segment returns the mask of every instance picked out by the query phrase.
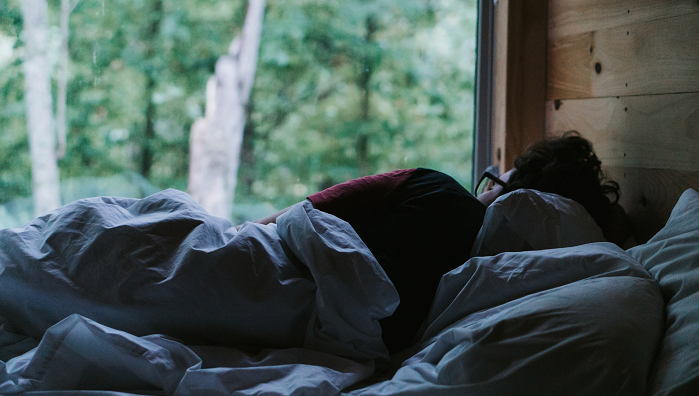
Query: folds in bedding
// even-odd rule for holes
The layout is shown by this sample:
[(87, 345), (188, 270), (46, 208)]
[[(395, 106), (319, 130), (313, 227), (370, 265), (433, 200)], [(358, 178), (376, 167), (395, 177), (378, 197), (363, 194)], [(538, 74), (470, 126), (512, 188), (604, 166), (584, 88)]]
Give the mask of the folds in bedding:
[(186, 194), (173, 190), (168, 190), (141, 200), (102, 198), (86, 199), (67, 205), (20, 228), (0, 230), (0, 313), (17, 331), (40, 340), (48, 328), (75, 313), (112, 328), (138, 336), (162, 334), (176, 338), (187, 344), (212, 344), (245, 347), (285, 348), (306, 346), (357, 358), (388, 356), (380, 337), (379, 319), (389, 315), (398, 303), (397, 292), (369, 251), (347, 223), (312, 208), (309, 203), (299, 204), (279, 219), (279, 233), (276, 225), (246, 224), (239, 232), (227, 221), (209, 215)]
[(214, 394), (337, 395), (352, 385), (351, 395), (552, 395), (643, 394), (646, 376), (662, 335), (664, 302), (654, 279), (627, 253), (608, 243), (474, 258), (444, 276), (418, 344), (396, 361), (389, 379), (370, 378), (374, 372), (373, 359), (386, 357), (378, 319), (390, 315), (398, 303), (397, 293), (373, 257), (348, 224), (301, 203), (278, 219), (278, 225), (245, 225), (238, 233), (224, 220), (209, 216), (184, 193), (166, 191), (142, 200), (99, 198), (79, 201), (18, 229), (0, 231), (0, 318), (0, 393), (97, 389), (112, 392), (156, 392), (180, 395)]

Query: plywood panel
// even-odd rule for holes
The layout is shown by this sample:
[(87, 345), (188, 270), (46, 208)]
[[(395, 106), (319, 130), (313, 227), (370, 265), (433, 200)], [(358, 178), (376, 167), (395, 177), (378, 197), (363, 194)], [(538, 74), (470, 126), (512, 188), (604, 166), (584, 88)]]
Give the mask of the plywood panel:
[(609, 167), (604, 169), (609, 178), (618, 182), (622, 192), (620, 203), (625, 209), (629, 217), (632, 229), (637, 242), (644, 243), (659, 231), (666, 223), (674, 206), (682, 193), (688, 188), (693, 188), (699, 192), (699, 172), (619, 167)]
[(652, 1), (644, 0), (549, 0), (549, 12), (548, 35), (550, 39), (556, 39), (566, 36), (647, 21), (699, 12), (699, 2), (695, 0), (656, 0)]
[(608, 166), (668, 169), (687, 171), (699, 171), (699, 93), (659, 95), (611, 98), (579, 99), (547, 102), (547, 135), (557, 135), (569, 130), (578, 130), (584, 138), (591, 140), (600, 159)]
[(548, 50), (547, 99), (581, 98), (686, 92), (699, 92), (699, 13), (687, 15), (580, 34), (550, 41)]

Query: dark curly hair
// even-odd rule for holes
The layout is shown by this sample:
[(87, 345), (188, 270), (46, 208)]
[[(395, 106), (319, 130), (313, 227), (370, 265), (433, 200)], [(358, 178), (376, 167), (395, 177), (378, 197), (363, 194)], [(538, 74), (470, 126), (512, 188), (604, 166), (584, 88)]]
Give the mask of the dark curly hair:
[(508, 181), (504, 190), (505, 193), (522, 188), (534, 189), (539, 191), (557, 194), (573, 200), (581, 204), (601, 228), (605, 227), (607, 223), (610, 207), (618, 202), (620, 194), (618, 182), (607, 179), (601, 169), (601, 162), (595, 154), (591, 142), (581, 137), (577, 131), (569, 131), (561, 137), (537, 142), (528, 147), (525, 154), (515, 158), (515, 169)]

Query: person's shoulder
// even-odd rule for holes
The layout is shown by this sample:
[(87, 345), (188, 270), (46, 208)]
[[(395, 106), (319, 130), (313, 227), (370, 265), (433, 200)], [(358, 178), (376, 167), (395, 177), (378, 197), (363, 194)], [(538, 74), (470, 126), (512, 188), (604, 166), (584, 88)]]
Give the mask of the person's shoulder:
[(421, 174), (440, 175), (448, 176), (448, 175), (440, 171), (428, 168), (425, 168), (420, 167), (412, 169), (413, 173)]
[(451, 176), (443, 172), (437, 170), (426, 168), (415, 168), (412, 173), (414, 176), (418, 177), (429, 178), (435, 180), (441, 180), (456, 183), (456, 180)]
[(400, 169), (380, 174), (374, 176), (380, 176), (399, 177), (405, 175), (410, 175), (423, 168), (410, 168), (406, 169)]

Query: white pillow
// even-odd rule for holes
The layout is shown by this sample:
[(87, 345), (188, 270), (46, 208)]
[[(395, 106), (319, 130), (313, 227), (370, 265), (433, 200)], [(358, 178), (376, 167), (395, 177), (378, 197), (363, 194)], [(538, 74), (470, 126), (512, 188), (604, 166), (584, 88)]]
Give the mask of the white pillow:
[(605, 241), (602, 231), (582, 205), (570, 199), (554, 194), (527, 189), (520, 189), (499, 197), (486, 211), (484, 222), (471, 251), (471, 256), (490, 256), (505, 252), (510, 252), (570, 247), (589, 243)]
[(666, 226), (645, 244), (629, 249), (628, 252), (640, 261), (659, 283), (666, 305), (666, 331), (649, 376), (648, 395), (678, 396), (683, 395), (696, 395), (699, 390), (699, 192), (689, 189), (683, 193), (673, 210)]
[(391, 381), (376, 387), (382, 391), (361, 391), (361, 395), (487, 395), (588, 396), (592, 395), (643, 396), (648, 372), (663, 334), (664, 322), (664, 302), (654, 278), (630, 255), (612, 243), (595, 243), (569, 248), (501, 254), (489, 257), (475, 257), (443, 276), (420, 344), (424, 349), (405, 361)]

